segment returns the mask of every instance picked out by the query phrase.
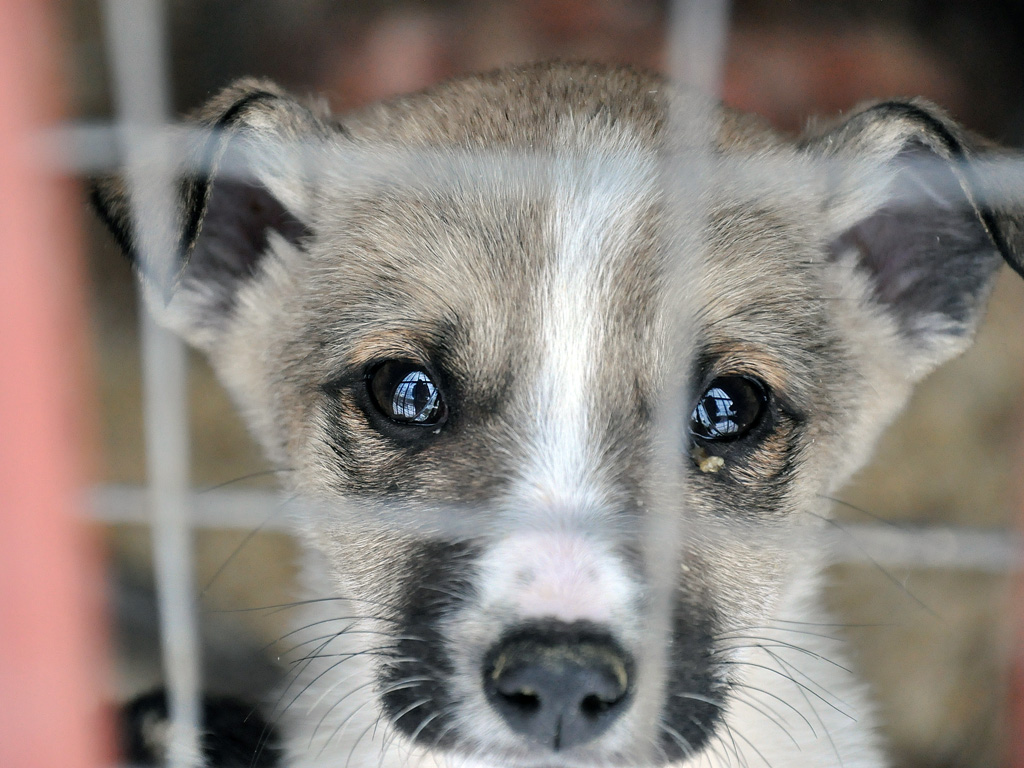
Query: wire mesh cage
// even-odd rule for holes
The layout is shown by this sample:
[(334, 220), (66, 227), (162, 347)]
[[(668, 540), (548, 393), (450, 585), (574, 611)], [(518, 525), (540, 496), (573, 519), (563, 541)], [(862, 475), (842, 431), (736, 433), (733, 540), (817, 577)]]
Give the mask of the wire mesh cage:
[[(104, 465), (88, 490), (88, 510), (101, 522), (109, 554), (112, 674), (103, 687), (74, 671), (96, 672), (93, 634), (69, 633), (68, 675), (83, 689), (77, 718), (100, 698), (122, 704), (164, 689), (171, 737), (165, 762), (176, 767), (203, 765), (204, 693), (245, 698), (272, 724), (304, 693), (293, 672), (338, 664), (337, 627), (296, 635), (295, 605), (303, 600), (297, 539), (303, 516), (330, 516), (369, 538), (429, 530), (461, 541), (502, 537), (510, 517), (471, 505), (353, 504), (282, 497), (276, 485), (296, 469), (261, 457), (206, 364), (156, 321), (175, 325), (173, 296), (182, 265), (163, 256), (181, 248), (176, 208), (182, 182), (214, 172), (243, 185), (252, 179), (253, 149), (195, 152), (195, 147), (220, 147), (220, 133), (175, 118), (239, 75), (271, 75), (293, 88), (322, 92), (341, 111), (428, 86), (443, 78), (535, 59), (587, 58), (657, 69), (732, 106), (762, 112), (780, 131), (795, 131), (815, 114), (849, 110), (864, 99), (921, 94), (944, 104), (965, 124), (1012, 145), (1020, 144), (1024, 106), (1019, 39), (1024, 17), (1011, 3), (927, 4), (796, 3), (784, 10), (759, 2), (459, 2), (340, 4), (311, 0), (245, 4), (108, 0), (61, 7), (69, 90), (82, 118), (60, 122), (50, 113), (29, 124), (37, 176), (96, 177), (120, 171), (136, 213), (129, 234), (152, 312), (144, 311), (130, 270), (94, 222), (86, 223)], [(880, 445), (874, 462), (834, 499), (836, 518), (812, 523), (814, 541), (756, 526), (697, 532), (668, 501), (678, 472), (678, 435), (687, 416), (668, 392), (656, 407), (660, 425), (650, 438), (664, 485), (645, 523), (627, 529), (656, 575), (644, 613), (646, 658), (655, 658), (671, 629), (666, 625), (679, 545), (689, 536), (736, 538), (746, 547), (832, 548), (826, 599), (837, 625), (800, 631), (841, 634), (880, 703), (882, 731), (897, 765), (989, 765), (1021, 760), (1014, 722), (1021, 717), (1013, 673), (1019, 639), (1014, 579), (1020, 561), (1015, 527), (1024, 490), (1024, 349), (1018, 329), (1024, 314), (1024, 289), (1005, 268), (975, 346), (929, 379)], [(548, 181), (553, 158), (540, 151), (439, 153), (367, 146), (335, 154), (314, 143), (284, 139), (258, 156), (326, 178), (337, 165), (360, 182), (453, 196), (488, 179), (526, 200)], [(709, 186), (745, 195), (786, 182), (812, 186), (847, 170), (785, 162), (717, 164), (687, 142), (694, 115), (669, 112), (677, 149), (649, 170), (679, 213), (678, 243), (699, 239)], [(1009, 154), (969, 167), (984, 203), (1019, 191), (1020, 163)], [(15, 746), (4, 765), (54, 765), (28, 731), (16, 725), (0, 741)], [(589, 189), (626, 184), (615, 149), (584, 168)], [(669, 271), (681, 307), (693, 302), (691, 282), (703, 268), (682, 248)], [(98, 737), (59, 764), (91, 766), (114, 760), (102, 752), (103, 726), (81, 719)], [(44, 89), (7, 65), (4, 103), (19, 106)], [(407, 381), (412, 419), (427, 411), (426, 378)], [(323, 730), (327, 742), (350, 727), (359, 740), (378, 727), (356, 719)], [(796, 680), (822, 708), (843, 709), (841, 696)], [(762, 716), (784, 731), (816, 726), (770, 708)], [(15, 451), (0, 455), (0, 477), (27, 478)], [(600, 230), (602, 210), (575, 209), (578, 231)], [(276, 755), (265, 730), (256, 730), (252, 765)], [(0, 326), (0, 338), (11, 339), (35, 317), (27, 311)], [(0, 497), (19, 520), (43, 500)], [(27, 37), (21, 43), (57, 59), (59, 40)], [(47, 204), (9, 193), (14, 218)], [(337, 706), (329, 691), (308, 707), (324, 721)], [(683, 319), (672, 334), (681, 351), (694, 344), (692, 328)], [(4, 443), (21, 445), (43, 417), (34, 415)], [(10, 374), (29, 385), (31, 366), (12, 354)], [(760, 640), (791, 648), (801, 641), (792, 629)], [(3, 554), (12, 582), (31, 572), (21, 560)], [(561, 390), (550, 394), (581, 410), (585, 394)], [(20, 707), (0, 678), (0, 713)], [(74, 233), (44, 244), (51, 252), (73, 250)], [(4, 424), (20, 410), (26, 396), (13, 389)], [(63, 483), (54, 462), (54, 479), (27, 482), (30, 490)], [(68, 342), (42, 335), (31, 344), (50, 349)], [(11, 229), (9, 264), (24, 262)], [(564, 324), (586, 311), (582, 305), (561, 310)], [(745, 762), (735, 741), (723, 764)], [(692, 371), (672, 369), (668, 378), (687, 382)], [(569, 360), (579, 351), (569, 344), (557, 353)], [(14, 298), (21, 282), (2, 280)], [(63, 599), (89, 602), (69, 589)], [(45, 599), (28, 590), (21, 600)]]

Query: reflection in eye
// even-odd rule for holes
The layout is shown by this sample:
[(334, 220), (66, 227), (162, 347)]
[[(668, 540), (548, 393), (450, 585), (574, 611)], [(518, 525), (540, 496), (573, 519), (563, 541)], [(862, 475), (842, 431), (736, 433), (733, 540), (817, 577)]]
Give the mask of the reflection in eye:
[(740, 375), (717, 377), (700, 396), (691, 414), (690, 433), (705, 440), (730, 440), (742, 437), (757, 423), (767, 404), (767, 390), (759, 380)]
[(439, 397), (437, 388), (424, 371), (418, 370), (412, 370), (399, 382), (395, 388), (391, 404), (394, 417), (403, 420), (417, 423), (428, 422), (434, 417), (439, 407)]
[(398, 424), (429, 426), (439, 424), (446, 415), (445, 403), (439, 388), (428, 372), (420, 364), (407, 360), (389, 360), (371, 370), (367, 380), (368, 389), (374, 403), (381, 413)]
[(740, 431), (734, 400), (722, 387), (711, 387), (705, 393), (695, 409), (695, 414), (701, 426), (709, 433), (732, 434)]

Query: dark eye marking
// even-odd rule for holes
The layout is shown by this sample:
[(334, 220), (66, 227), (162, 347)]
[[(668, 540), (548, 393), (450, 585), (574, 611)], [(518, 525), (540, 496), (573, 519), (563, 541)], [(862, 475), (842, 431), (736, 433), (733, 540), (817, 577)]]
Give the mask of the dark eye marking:
[(440, 390), (434, 378), (423, 366), (409, 360), (390, 360), (369, 369), (366, 379), (367, 389), (372, 403), (386, 417), (397, 424), (416, 426), (435, 426), (441, 424), (446, 418), (448, 411)]
[(700, 396), (690, 416), (690, 432), (694, 436), (707, 441), (732, 441), (744, 437), (759, 423), (768, 406), (768, 389), (759, 379), (740, 375), (727, 375), (714, 378)]

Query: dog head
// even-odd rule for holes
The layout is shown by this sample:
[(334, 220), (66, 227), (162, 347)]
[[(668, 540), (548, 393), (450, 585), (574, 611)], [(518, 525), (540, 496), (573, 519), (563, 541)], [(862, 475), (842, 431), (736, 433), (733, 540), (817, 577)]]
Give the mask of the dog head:
[[(326, 701), (339, 719), (360, 706), (383, 722), (370, 741), (512, 764), (663, 764), (698, 754), (730, 727), (746, 675), (743, 638), (803, 598), (821, 562), (811, 534), (827, 511), (826, 499), (862, 463), (878, 433), (924, 374), (968, 345), (1002, 255), (1020, 266), (1021, 219), (974, 170), (989, 155), (935, 108), (916, 102), (878, 104), (789, 142), (757, 122), (634, 70), (562, 64), (515, 69), (459, 80), (337, 120), (320, 107), (304, 105), (267, 82), (243, 81), (220, 94), (195, 117), (207, 129), (180, 175), (172, 286), (148, 291), (156, 315), (206, 353), (272, 461), (291, 470), (290, 488), (314, 505), (304, 521), (309, 540), (325, 557), (336, 593), (350, 598), (362, 621), (349, 640), (370, 659), (363, 693), (346, 702), (345, 665), (325, 668)], [(138, 225), (122, 180), (98, 181), (93, 200), (123, 247), (133, 255)]]

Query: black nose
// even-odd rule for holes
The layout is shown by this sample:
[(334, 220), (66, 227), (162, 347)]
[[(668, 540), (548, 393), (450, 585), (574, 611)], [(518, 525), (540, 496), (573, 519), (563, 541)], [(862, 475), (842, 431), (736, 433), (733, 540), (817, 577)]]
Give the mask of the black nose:
[(596, 738), (625, 710), (631, 688), (632, 662), (624, 651), (606, 634), (572, 625), (551, 623), (534, 626), (516, 632), (497, 644), (488, 656), (484, 671), (484, 688), (490, 702), (512, 729), (556, 751), (578, 745)]

